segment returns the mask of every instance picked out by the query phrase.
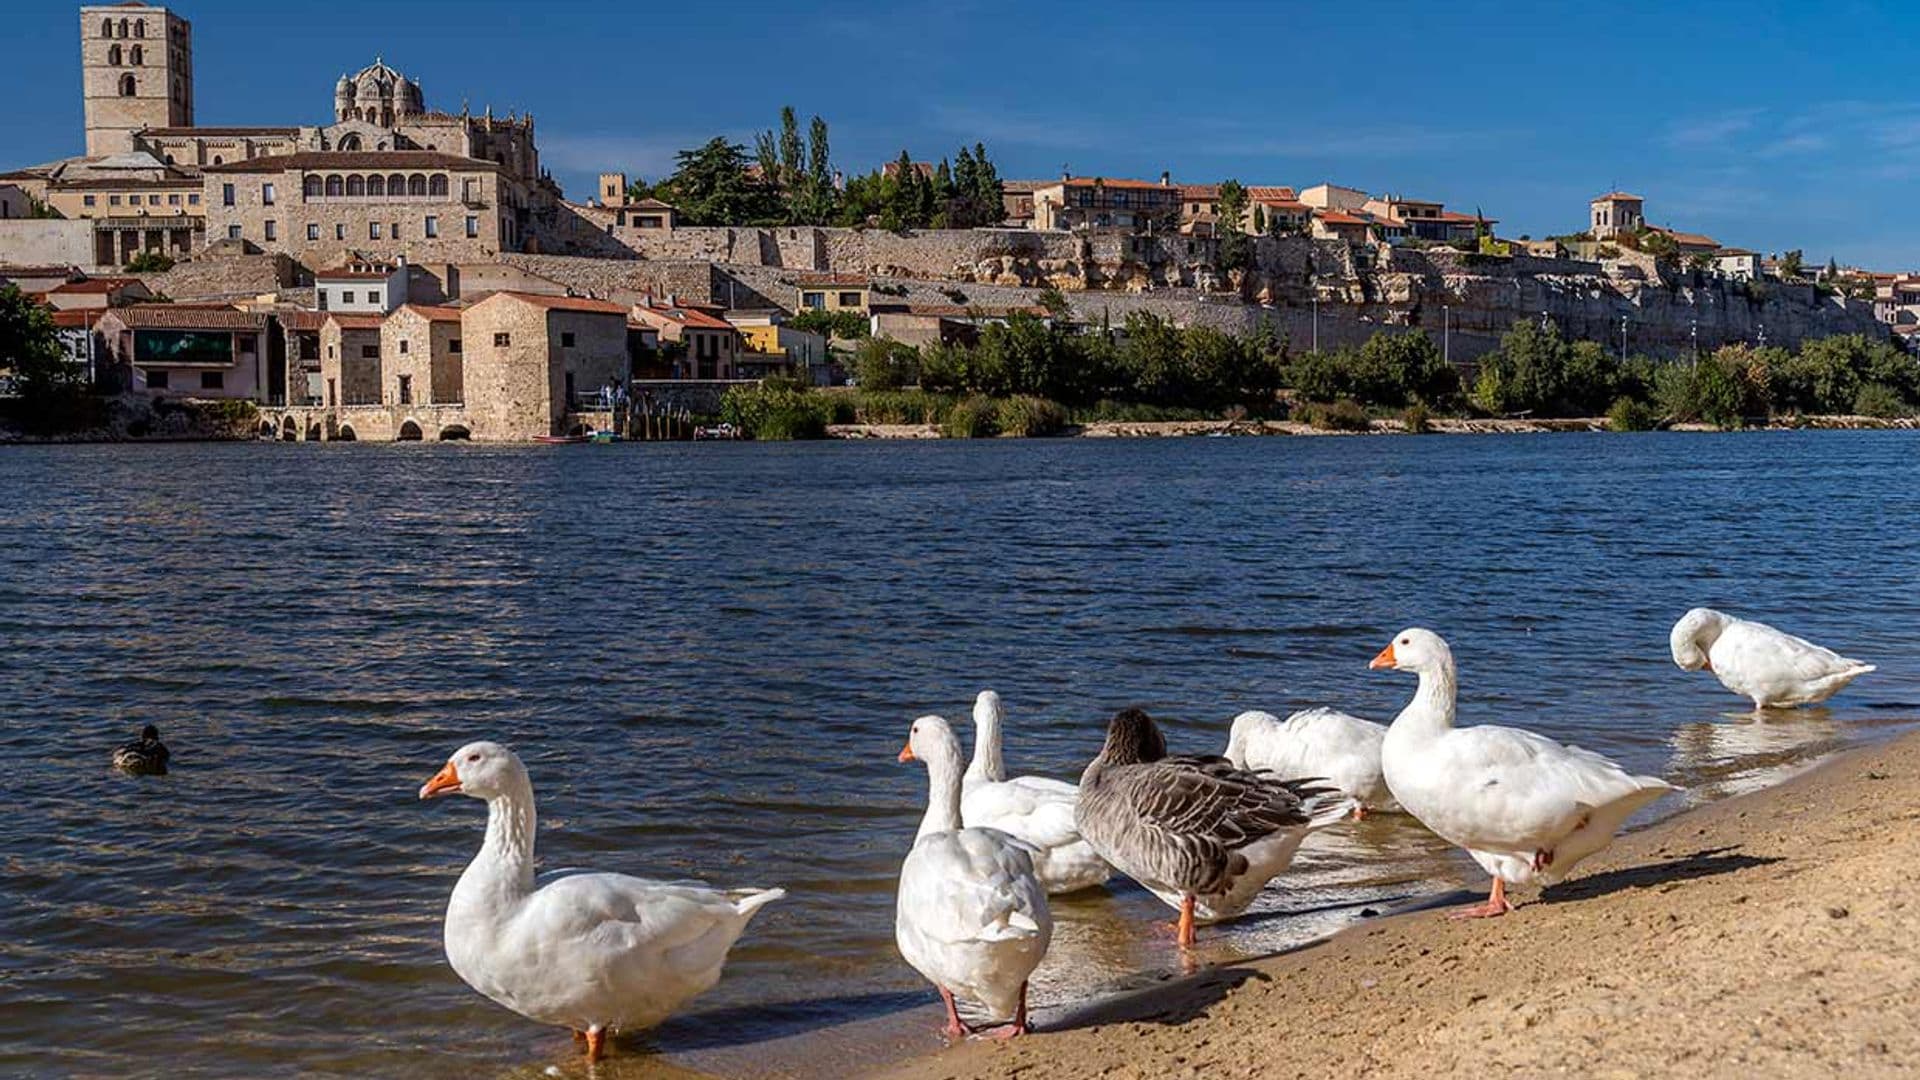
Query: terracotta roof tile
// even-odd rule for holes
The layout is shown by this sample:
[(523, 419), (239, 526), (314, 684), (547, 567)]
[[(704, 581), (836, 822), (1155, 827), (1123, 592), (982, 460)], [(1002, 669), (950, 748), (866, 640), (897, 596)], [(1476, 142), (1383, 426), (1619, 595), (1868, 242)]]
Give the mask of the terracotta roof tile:
[(797, 286), (841, 286), (867, 288), (871, 287), (871, 279), (865, 275), (849, 273), (817, 273), (799, 275), (795, 282)]
[(732, 330), (736, 329), (731, 324), (718, 317), (690, 307), (675, 306), (657, 303), (635, 305), (634, 312), (643, 311), (684, 326), (707, 329)]
[(610, 301), (581, 297), (558, 296), (507, 291), (492, 294), (488, 299), (500, 296), (511, 297), (532, 305), (549, 310), (559, 310), (588, 313), (618, 314), (625, 315), (628, 311), (627, 306)]
[(109, 309), (102, 317), (115, 319), (129, 328), (255, 330), (265, 330), (268, 317), (263, 313), (241, 311), (228, 307), (197, 306), (176, 304), (143, 304)]
[(1162, 184), (1157, 181), (1145, 181), (1128, 179), (1076, 176), (1048, 186), (1082, 187), (1091, 188), (1097, 185), (1109, 189), (1126, 189), (1133, 190), (1146, 189), (1175, 191), (1175, 188)]
[(334, 323), (343, 329), (354, 330), (379, 329), (385, 321), (384, 316), (378, 314), (329, 312), (326, 320)]

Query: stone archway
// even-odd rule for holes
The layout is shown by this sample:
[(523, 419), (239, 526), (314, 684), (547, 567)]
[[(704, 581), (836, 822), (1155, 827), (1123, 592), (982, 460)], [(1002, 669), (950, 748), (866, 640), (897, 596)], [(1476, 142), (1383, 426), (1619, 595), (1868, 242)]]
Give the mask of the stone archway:
[(262, 419), (259, 425), (257, 434), (260, 439), (271, 439), (275, 437), (277, 429), (273, 422), (269, 419)]
[(357, 441), (357, 437), (353, 428), (349, 425), (342, 424), (334, 437), (335, 441)]
[(411, 419), (407, 419), (400, 427), (395, 437), (397, 441), (423, 441), (423, 432), (419, 424)]
[(323, 437), (323, 429), (320, 423), (316, 421), (310, 424), (306, 429), (305, 436), (305, 441), (322, 441)]
[(442, 441), (469, 441), (472, 437), (469, 429), (463, 425), (455, 424), (444, 427), (440, 432), (438, 438)]
[(296, 421), (291, 415), (283, 416), (280, 433), (280, 440), (289, 442), (296, 441), (298, 437), (298, 427)]

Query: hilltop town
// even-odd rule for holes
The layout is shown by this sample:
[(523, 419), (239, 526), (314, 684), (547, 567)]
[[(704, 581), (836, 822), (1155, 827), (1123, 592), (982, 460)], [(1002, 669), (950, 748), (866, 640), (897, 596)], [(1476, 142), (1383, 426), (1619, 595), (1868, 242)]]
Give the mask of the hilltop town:
[(1508, 236), (1493, 213), (1349, 187), (1067, 174), (1048, 179), (1000, 179), (982, 146), (937, 163), (903, 158), (857, 176), (833, 168), (824, 123), (769, 132), (756, 158), (720, 141), (682, 156), (686, 175), (648, 186), (609, 162), (591, 198), (570, 200), (543, 165), (531, 113), (432, 109), (424, 86), (379, 59), (337, 81), (320, 121), (264, 127), (198, 127), (192, 23), (170, 8), (131, 1), (78, 8), (85, 153), (0, 173), (0, 280), (50, 311), (69, 359), (91, 385), (121, 393), (248, 401), (258, 407), (263, 431), (294, 439), (524, 439), (603, 429), (636, 400), (666, 416), (714, 415), (728, 387), (776, 375), (823, 387), (857, 374), (850, 352), (864, 340), (914, 350), (970, 347), (995, 329), (1035, 320), (1055, 333), (1154, 325), (1258, 339), (1273, 356), (1358, 349), (1380, 335), (1423, 334), (1443, 363), (1466, 373), (1523, 322), (1628, 358), (1696, 357), (1729, 346), (1790, 349), (1836, 336), (1901, 342), (1920, 330), (1920, 277), (1806, 263), (1798, 251), (1766, 256), (1652, 219), (1657, 201), (1614, 190), (1570, 210), (1566, 236)]

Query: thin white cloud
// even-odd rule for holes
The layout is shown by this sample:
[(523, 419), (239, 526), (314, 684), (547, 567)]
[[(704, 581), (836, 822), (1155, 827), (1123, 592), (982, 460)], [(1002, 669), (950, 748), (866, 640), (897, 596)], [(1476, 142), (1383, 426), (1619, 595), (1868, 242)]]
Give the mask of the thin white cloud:
[(1754, 129), (1763, 114), (1760, 109), (1744, 108), (1682, 119), (1670, 125), (1663, 138), (1663, 142), (1670, 147), (1696, 149), (1718, 147)]

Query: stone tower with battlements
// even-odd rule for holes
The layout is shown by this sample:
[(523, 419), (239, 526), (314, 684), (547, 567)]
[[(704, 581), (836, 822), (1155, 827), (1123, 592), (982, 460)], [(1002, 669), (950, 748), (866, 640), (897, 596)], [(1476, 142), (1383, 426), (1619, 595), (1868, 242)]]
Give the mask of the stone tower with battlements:
[(134, 134), (147, 128), (173, 128), (193, 126), (194, 104), (191, 23), (164, 8), (130, 0), (115, 4), (82, 6), (80, 19), (86, 152), (90, 157), (131, 152)]

